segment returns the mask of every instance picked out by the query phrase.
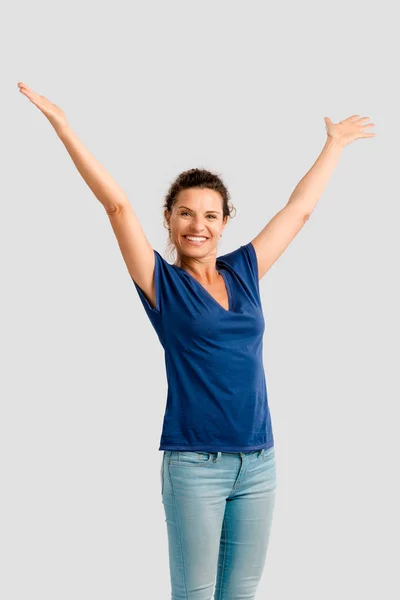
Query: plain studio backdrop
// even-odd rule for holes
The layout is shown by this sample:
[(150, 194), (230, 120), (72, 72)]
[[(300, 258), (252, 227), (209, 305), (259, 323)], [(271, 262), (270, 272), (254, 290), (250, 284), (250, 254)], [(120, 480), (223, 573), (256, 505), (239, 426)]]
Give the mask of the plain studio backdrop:
[(170, 599), (167, 533), (161, 497), (159, 444), (167, 390), (163, 352), (134, 288), (104, 208), (85, 183), (47, 119), (16, 87), (20, 80), (61, 107), (76, 134), (126, 192), (152, 246), (165, 256), (167, 233), (162, 224), (162, 201), (170, 183), (183, 170), (200, 166), (221, 174), (238, 212), (223, 232), (218, 255), (250, 242), (287, 201), (296, 184), (312, 166), (326, 141), (324, 115), (337, 122), (355, 114), (371, 118), (376, 138), (358, 139), (343, 149), (338, 165), (308, 222), (260, 282), (265, 319), (264, 360), (277, 459), (277, 498), (267, 560), (256, 598), (274, 600), (399, 599), (399, 523), (399, 238), (398, 27), (392, 3), (287, 3), (208, 1), (199, 2), (71, 3), (55, 8), (47, 2), (8, 4), (2, 38), (2, 122), (1, 299), (0, 530), (1, 600)]

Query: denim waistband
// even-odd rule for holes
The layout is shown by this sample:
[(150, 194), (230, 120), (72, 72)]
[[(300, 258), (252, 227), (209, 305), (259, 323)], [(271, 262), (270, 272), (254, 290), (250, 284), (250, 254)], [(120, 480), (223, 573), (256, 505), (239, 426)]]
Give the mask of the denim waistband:
[[(257, 454), (257, 458), (261, 456), (264, 458), (265, 450), (264, 448), (262, 449), (251, 452), (246, 453), (246, 452), (231, 453), (229, 452), (223, 454), (237, 454), (241, 457), (250, 455), (251, 454)], [(220, 460), (222, 452), (210, 452), (210, 454), (214, 454), (217, 455), (213, 458), (213, 462), (216, 462)]]

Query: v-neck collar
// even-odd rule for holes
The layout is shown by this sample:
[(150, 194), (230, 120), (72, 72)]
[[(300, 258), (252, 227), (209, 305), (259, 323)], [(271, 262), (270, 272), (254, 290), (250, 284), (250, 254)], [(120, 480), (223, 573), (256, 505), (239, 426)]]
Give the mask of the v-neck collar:
[(174, 267), (187, 274), (205, 293), (218, 307), (226, 313), (233, 312), (233, 300), (231, 292), (231, 288), (227, 278), (226, 277), (226, 273), (216, 265), (216, 269), (220, 274), (223, 278), (225, 285), (227, 293), (228, 299), (228, 310), (220, 304), (208, 291), (190, 272), (176, 265), (171, 265)]

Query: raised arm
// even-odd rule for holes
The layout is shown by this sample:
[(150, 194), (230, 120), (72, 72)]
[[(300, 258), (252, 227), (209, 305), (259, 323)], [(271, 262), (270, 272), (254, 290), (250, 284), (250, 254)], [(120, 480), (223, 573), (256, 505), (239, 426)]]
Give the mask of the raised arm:
[(281, 255), (304, 225), (312, 212), (324, 190), (345, 146), (356, 139), (361, 138), (374, 137), (376, 133), (367, 133), (362, 130), (374, 126), (373, 122), (369, 124), (364, 123), (370, 117), (362, 117), (354, 115), (335, 125), (327, 116), (325, 120), (327, 138), (323, 149), (311, 168), (296, 186), (287, 203), (267, 224), (252, 241), (257, 256), (259, 279), (263, 276)]
[(70, 127), (63, 111), (43, 96), (37, 94), (23, 83), (19, 81), (18, 86), (21, 92), (46, 116), (65, 147), (81, 176), (105, 209), (110, 221), (129, 273), (132, 278), (148, 297), (149, 301), (155, 306), (154, 272), (155, 262), (154, 252), (126, 195), (113, 178), (84, 145)]

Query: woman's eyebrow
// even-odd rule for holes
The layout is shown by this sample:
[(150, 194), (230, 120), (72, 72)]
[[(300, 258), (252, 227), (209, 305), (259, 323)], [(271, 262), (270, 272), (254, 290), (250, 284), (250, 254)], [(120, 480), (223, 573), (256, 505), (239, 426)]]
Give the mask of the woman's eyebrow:
[[(211, 211), (206, 211), (206, 213), (216, 213), (220, 214), (220, 211), (213, 210)], [(185, 206), (181, 205), (177, 208), (186, 208), (186, 209), (191, 211), (193, 210)]]

